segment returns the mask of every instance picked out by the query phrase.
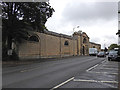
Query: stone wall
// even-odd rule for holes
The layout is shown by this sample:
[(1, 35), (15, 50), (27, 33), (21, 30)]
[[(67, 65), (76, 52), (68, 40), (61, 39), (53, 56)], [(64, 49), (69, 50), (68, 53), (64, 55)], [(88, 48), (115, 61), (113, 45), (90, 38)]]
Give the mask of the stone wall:
[(94, 43), (90, 42), (89, 43), (89, 38), (85, 32), (76, 32), (72, 35), (74, 36), (63, 35), (65, 34), (60, 34), (53, 32), (48, 31), (44, 33), (32, 32), (30, 38), (29, 36), (28, 40), (23, 40), (23, 43), (19, 44), (18, 47), (18, 55), (20, 59), (25, 59), (42, 58), (46, 58), (63, 57), (67, 56), (84, 55), (89, 55), (89, 48), (97, 48), (99, 52), (100, 50), (101, 52), (101, 45), (99, 44)]
[[(41, 58), (46, 58), (61, 57), (68, 56), (77, 55), (77, 40), (70, 37), (63, 37), (63, 35), (58, 36), (56, 35), (47, 34), (43, 33), (34, 32), (31, 36), (36, 36), (36, 39), (37, 37), (39, 41), (37, 42), (35, 41), (23, 40), (24, 42), (19, 45), (18, 55), (20, 59), (26, 59)], [(65, 45), (65, 42), (68, 42), (68, 45)]]

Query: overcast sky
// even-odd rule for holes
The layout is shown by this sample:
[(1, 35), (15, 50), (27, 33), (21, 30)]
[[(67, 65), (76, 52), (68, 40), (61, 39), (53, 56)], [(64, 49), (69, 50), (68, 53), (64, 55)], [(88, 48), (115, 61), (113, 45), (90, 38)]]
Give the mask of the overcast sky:
[[(76, 28), (75, 31), (82, 30), (82, 31), (88, 33), (86, 34), (90, 37), (90, 41), (93, 42), (98, 43), (102, 45), (102, 47), (103, 49), (105, 45), (107, 48), (110, 44), (114, 43), (118, 43), (118, 39), (116, 34), (118, 30), (118, 3), (116, 2), (94, 2), (96, 1), (92, 2), (81, 2), (81, 0), (50, 0), (50, 4), (55, 10), (51, 18), (50, 17), (46, 23), (46, 27), (47, 27), (49, 31), (53, 31), (59, 33), (70, 35), (74, 34), (73, 33), (73, 28)], [(79, 26), (79, 28), (76, 27)]]

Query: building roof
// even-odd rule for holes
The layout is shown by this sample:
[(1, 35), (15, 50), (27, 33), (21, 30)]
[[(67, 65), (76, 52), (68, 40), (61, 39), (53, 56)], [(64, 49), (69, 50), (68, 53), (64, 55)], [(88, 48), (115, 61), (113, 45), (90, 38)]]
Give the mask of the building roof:
[(100, 45), (101, 47), (101, 44), (98, 44), (93, 42), (89, 42), (89, 43), (97, 45)]
[(87, 34), (84, 32), (81, 33), (84, 34), (89, 38)]
[(73, 39), (73, 37), (68, 35), (58, 33), (50, 31), (45, 30), (44, 33), (46, 34), (55, 36), (60, 37), (71, 39)]

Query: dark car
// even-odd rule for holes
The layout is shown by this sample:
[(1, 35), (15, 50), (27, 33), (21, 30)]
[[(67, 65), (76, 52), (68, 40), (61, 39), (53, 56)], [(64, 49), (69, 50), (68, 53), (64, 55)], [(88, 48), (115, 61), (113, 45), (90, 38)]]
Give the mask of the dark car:
[(97, 57), (106, 57), (105, 52), (99, 52), (97, 55)]
[(119, 51), (112, 50), (111, 52), (110, 50), (108, 57), (108, 61), (113, 60), (118, 60), (119, 59), (118, 52)]

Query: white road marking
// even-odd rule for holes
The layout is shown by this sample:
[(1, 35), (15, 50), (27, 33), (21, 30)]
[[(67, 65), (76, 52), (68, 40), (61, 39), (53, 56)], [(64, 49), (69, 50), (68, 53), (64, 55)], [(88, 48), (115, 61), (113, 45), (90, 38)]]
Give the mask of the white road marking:
[(106, 64), (101, 66), (113, 67), (118, 68), (118, 65), (114, 66), (115, 65), (108, 65)]
[(105, 69), (114, 70), (119, 70), (115, 68), (99, 68), (101, 69)]
[(98, 66), (100, 64), (97, 64), (92, 67), (86, 70), (87, 72)]
[(117, 88), (119, 87), (106, 83), (104, 83), (105, 85), (110, 87), (113, 88)]
[(74, 79), (74, 77), (73, 77), (69, 79), (56, 86), (49, 90), (53, 90), (57, 88), (58, 88), (63, 85)]
[(100, 63), (102, 63), (106, 62), (106, 60), (105, 60)]
[(103, 72), (99, 72), (89, 71), (89, 73), (93, 73), (102, 74), (112, 74), (117, 75), (119, 73), (113, 73)]
[(96, 82), (107, 83), (111, 83), (118, 84), (118, 82), (116, 81), (103, 81), (93, 80), (89, 80), (79, 79), (75, 79), (72, 81), (79, 82)]

